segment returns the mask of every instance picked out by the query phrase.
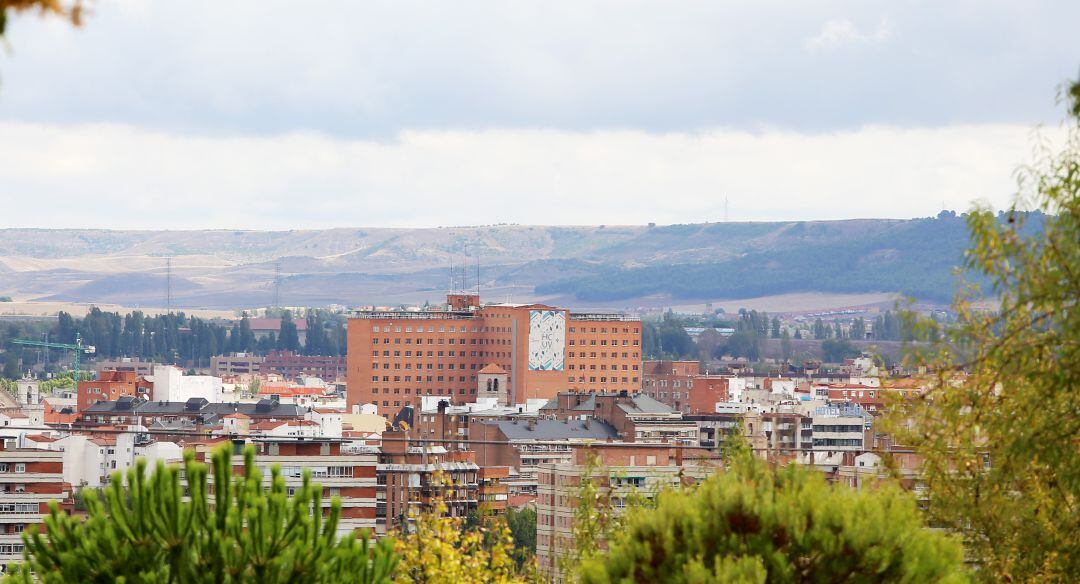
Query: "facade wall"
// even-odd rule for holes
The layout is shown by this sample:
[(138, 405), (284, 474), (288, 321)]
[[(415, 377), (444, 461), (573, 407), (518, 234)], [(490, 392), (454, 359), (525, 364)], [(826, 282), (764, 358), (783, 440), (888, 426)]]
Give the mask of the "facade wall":
[[(376, 477), (377, 457), (373, 454), (341, 454), (339, 442), (305, 442), (285, 441), (257, 443), (258, 454), (254, 460), (267, 478), (273, 465), (279, 466), (287, 487), (294, 490), (302, 485), (304, 470), (312, 472), (312, 481), (323, 488), (322, 513), (329, 513), (332, 497), (339, 496), (341, 501), (341, 516), (337, 530), (338, 536), (347, 536), (357, 529), (367, 529), (374, 533), (376, 526)], [(233, 456), (234, 472), (243, 473), (244, 456)]]
[(77, 409), (81, 412), (98, 401), (114, 401), (123, 396), (134, 396), (149, 390), (150, 384), (134, 372), (124, 371), (106, 371), (99, 374), (99, 379), (93, 380), (79, 381), (78, 386)]
[(288, 351), (271, 351), (261, 363), (260, 369), (261, 373), (276, 373), (290, 379), (302, 376), (318, 377), (331, 382), (346, 376), (346, 357), (310, 355), (298, 355)]
[(0, 441), (0, 569), (6, 570), (8, 565), (21, 561), (23, 548), (21, 533), (31, 525), (41, 525), (48, 512), (48, 501), (59, 501), (62, 508), (70, 510), (73, 505), (70, 485), (65, 483), (63, 475), (63, 453), (49, 450), (7, 448), (5, 442)]
[(699, 361), (665, 361), (645, 361), (642, 389), (644, 393), (678, 411), (688, 414), (703, 414), (716, 412), (716, 403), (729, 401), (732, 397), (731, 385), (739, 379), (729, 376), (711, 375), (701, 372)]
[(251, 374), (260, 372), (264, 357), (247, 354), (233, 354), (231, 355), (225, 355), (215, 356), (211, 358), (211, 375), (218, 377)]
[[(663, 488), (704, 480), (715, 468), (704, 466), (696, 461), (682, 459), (677, 449), (616, 446), (575, 449), (573, 464), (541, 464), (538, 471), (537, 520), (537, 562), (540, 573), (550, 581), (563, 582), (558, 563), (573, 547), (574, 518), (582, 478), (586, 471), (586, 456), (596, 456), (596, 465), (591, 472), (594, 481), (611, 501), (611, 511), (618, 513), (625, 509), (625, 500), (632, 495), (648, 497)], [(601, 550), (606, 548), (606, 542), (600, 541)]]
[[(529, 399), (548, 399), (570, 388), (586, 391), (636, 390), (641, 384), (641, 322), (616, 315), (576, 315), (561, 309), (540, 305), (489, 305), (475, 310), (412, 312), (365, 312), (348, 320), (348, 405), (374, 403), (382, 414), (392, 414), (409, 403), (418, 409), (421, 395), (443, 395), (458, 403), (475, 400), (479, 370), (492, 363), (507, 371), (510, 403), (524, 403)], [(563, 346), (551, 348), (560, 358), (540, 368), (530, 365), (530, 319), (534, 311), (553, 312), (562, 323), (561, 335), (554, 339)]]

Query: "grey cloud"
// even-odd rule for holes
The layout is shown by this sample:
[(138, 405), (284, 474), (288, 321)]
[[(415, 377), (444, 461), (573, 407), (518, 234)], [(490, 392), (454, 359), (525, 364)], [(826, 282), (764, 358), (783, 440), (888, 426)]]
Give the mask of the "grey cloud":
[(1056, 83), (1076, 74), (1080, 53), (1073, 26), (1080, 20), (1080, 3), (1072, 2), (709, 2), (468, 2), (151, 2), (101, 0), (82, 31), (31, 17), (11, 21), (9, 40), (15, 52), (0, 59), (0, 120), (48, 123), (124, 123), (182, 133), (245, 134), (314, 131), (342, 137), (391, 138), (404, 129), (554, 128), (563, 130), (636, 129), (655, 132), (774, 127), (811, 131), (857, 128), (869, 124), (932, 126), (956, 123), (1030, 123), (1056, 120), (1052, 94)]

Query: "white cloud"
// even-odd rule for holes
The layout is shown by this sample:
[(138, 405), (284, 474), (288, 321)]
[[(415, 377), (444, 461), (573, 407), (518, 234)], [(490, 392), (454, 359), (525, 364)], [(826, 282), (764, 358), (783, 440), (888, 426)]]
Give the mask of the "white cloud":
[(805, 47), (811, 51), (831, 50), (854, 45), (870, 45), (879, 44), (885, 41), (891, 36), (891, 32), (888, 19), (883, 18), (873, 31), (867, 33), (861, 32), (854, 23), (847, 19), (830, 20), (825, 23), (819, 33), (805, 42)]
[(730, 198), (731, 220), (928, 216), (945, 206), (962, 211), (978, 198), (1002, 207), (1014, 191), (1011, 172), (1029, 153), (1030, 128), (1020, 125), (963, 125), (939, 128), (864, 127), (853, 131), (813, 134), (771, 130), (756, 133), (718, 129), (691, 133), (649, 133), (637, 131), (566, 132), (546, 130), (408, 131), (389, 141), (346, 139), (311, 133), (264, 136), (186, 136), (122, 125), (49, 125), (0, 121), (0, 200), (4, 209), (3, 226), (133, 228), (296, 228), (334, 226), (427, 226), (499, 223), (564, 224), (672, 223), (722, 220), (724, 196)]

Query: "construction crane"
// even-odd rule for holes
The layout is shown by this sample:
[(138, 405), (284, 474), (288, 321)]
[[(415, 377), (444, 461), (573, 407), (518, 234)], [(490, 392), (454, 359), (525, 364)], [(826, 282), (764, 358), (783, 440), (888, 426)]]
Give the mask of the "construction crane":
[(58, 349), (74, 351), (74, 368), (73, 377), (76, 384), (78, 383), (80, 375), (80, 363), (82, 353), (95, 354), (96, 348), (92, 345), (84, 345), (82, 341), (81, 334), (77, 333), (75, 344), (58, 343), (25, 339), (12, 339), (13, 344), (35, 347), (41, 347), (49, 349)]

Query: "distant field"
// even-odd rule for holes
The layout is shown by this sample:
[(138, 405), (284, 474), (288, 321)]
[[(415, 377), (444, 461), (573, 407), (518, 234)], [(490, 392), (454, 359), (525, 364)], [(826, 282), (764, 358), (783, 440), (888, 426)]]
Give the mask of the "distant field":
[[(54, 316), (63, 311), (78, 317), (84, 316), (94, 305), (105, 312), (117, 312), (124, 314), (138, 309), (149, 315), (158, 315), (166, 312), (164, 308), (139, 307), (135, 308), (112, 304), (75, 303), (69, 302), (51, 302), (17, 301), (15, 302), (0, 302), (0, 315), (9, 316), (40, 316), (47, 317)], [(201, 318), (223, 318), (228, 319), (236, 317), (234, 311), (220, 310), (190, 309), (182, 309), (187, 314), (197, 316)]]
[[(734, 313), (741, 309), (763, 311), (771, 313), (795, 313), (852, 308), (881, 307), (890, 308), (902, 297), (894, 293), (874, 293), (852, 294), (805, 292), (733, 300), (729, 299), (719, 299), (711, 302), (713, 309), (722, 309), (729, 313)], [(675, 311), (686, 313), (702, 313), (706, 307), (705, 303), (675, 304), (670, 307)]]

